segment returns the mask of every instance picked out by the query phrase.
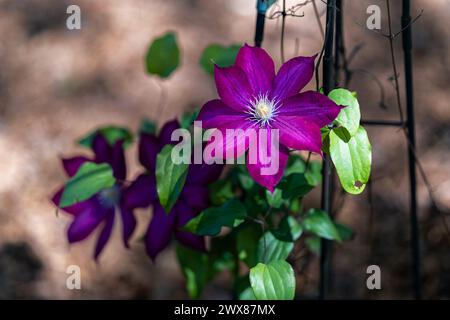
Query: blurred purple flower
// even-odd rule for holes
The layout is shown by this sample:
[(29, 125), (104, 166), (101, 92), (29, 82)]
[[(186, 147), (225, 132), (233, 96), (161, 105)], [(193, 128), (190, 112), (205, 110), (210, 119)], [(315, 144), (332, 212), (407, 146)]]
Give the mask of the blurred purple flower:
[[(95, 155), (94, 159), (90, 159), (83, 156), (78, 156), (62, 160), (63, 166), (69, 177), (73, 177), (84, 162), (107, 163), (112, 167), (113, 173), (117, 181), (113, 187), (103, 190), (86, 200), (61, 209), (75, 217), (68, 229), (67, 234), (69, 243), (81, 241), (88, 237), (99, 225), (103, 223), (102, 229), (97, 241), (94, 254), (96, 260), (99, 256), (110, 237), (114, 223), (116, 210), (120, 211), (122, 220), (123, 234), (123, 240), (126, 247), (128, 247), (128, 242), (136, 226), (136, 220), (133, 214), (133, 205), (136, 199), (141, 197), (135, 188), (125, 187), (123, 183), (126, 177), (126, 166), (123, 147), (123, 141), (119, 140), (113, 146), (109, 145), (101, 133), (97, 133), (93, 141), (92, 148)], [(64, 189), (62, 188), (53, 196), (52, 200), (56, 206), (59, 206), (60, 200)]]
[[(298, 92), (306, 86), (313, 76), (315, 56), (311, 57), (296, 57), (283, 64), (276, 75), (273, 60), (263, 49), (244, 45), (239, 51), (234, 65), (227, 68), (222, 68), (215, 66), (215, 82), (220, 99), (212, 100), (204, 105), (197, 119), (201, 121), (204, 128), (216, 128), (222, 132), (222, 136), (226, 138), (226, 129), (242, 129), (244, 133), (250, 130), (266, 129), (267, 143), (258, 143), (257, 147), (258, 153), (256, 164), (249, 163), (247, 154), (247, 167), (252, 178), (272, 192), (281, 179), (288, 159), (288, 148), (299, 150), (306, 150), (321, 154), (321, 135), (320, 128), (330, 124), (337, 116), (341, 108), (327, 97), (314, 91)], [(261, 168), (269, 166), (261, 161), (259, 154), (266, 154), (270, 157), (277, 156), (270, 154), (271, 129), (279, 129), (279, 164), (278, 171), (272, 175), (261, 175)], [(235, 140), (225, 139), (218, 144), (223, 144), (223, 152), (234, 147), (234, 157), (238, 159), (249, 147), (249, 143), (245, 133)], [(241, 150), (241, 154), (236, 154)]]
[(209, 206), (208, 184), (212, 183), (220, 176), (223, 166), (219, 165), (190, 165), (187, 178), (183, 189), (177, 201), (169, 213), (166, 213), (160, 204), (157, 197), (156, 188), (155, 171), (157, 154), (161, 151), (164, 146), (168, 144), (176, 144), (170, 140), (172, 132), (180, 127), (178, 121), (174, 120), (165, 124), (162, 128), (158, 137), (154, 135), (142, 132), (140, 135), (139, 150), (139, 159), (142, 165), (147, 169), (146, 173), (140, 175), (136, 180), (129, 188), (133, 190), (133, 194), (139, 194), (143, 196), (132, 203), (128, 204), (132, 207), (146, 207), (153, 204), (153, 216), (148, 228), (145, 238), (146, 248), (148, 254), (154, 261), (157, 256), (170, 242), (173, 235), (181, 244), (200, 251), (205, 251), (205, 243), (204, 238), (179, 229)]

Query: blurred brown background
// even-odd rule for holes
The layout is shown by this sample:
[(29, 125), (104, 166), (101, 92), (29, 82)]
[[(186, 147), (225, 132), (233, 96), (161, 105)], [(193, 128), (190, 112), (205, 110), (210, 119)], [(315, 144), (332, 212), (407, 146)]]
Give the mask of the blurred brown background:
[[(152, 214), (146, 210), (139, 212), (140, 227), (129, 251), (123, 248), (117, 227), (98, 264), (91, 260), (94, 238), (69, 247), (64, 234), (70, 220), (65, 214), (55, 215), (55, 209), (48, 200), (65, 178), (58, 157), (87, 152), (73, 143), (76, 139), (100, 125), (115, 124), (137, 128), (142, 117), (151, 117), (160, 124), (215, 97), (213, 80), (197, 65), (202, 51), (209, 44), (253, 43), (256, 13), (254, 0), (129, 0), (125, 1), (79, 0), (0, 0), (0, 298), (185, 298), (184, 282), (172, 250), (166, 250), (153, 265), (147, 257), (139, 238)], [(357, 233), (352, 242), (334, 246), (332, 296), (337, 298), (402, 299), (412, 298), (411, 269), (409, 242), (408, 184), (404, 137), (398, 129), (371, 127), (367, 130), (373, 145), (373, 209), (371, 215), (367, 190), (360, 196), (347, 196), (336, 219), (351, 226)], [(425, 10), (413, 28), (415, 88), (418, 153), (441, 207), (450, 207), (450, 91), (450, 45), (449, 38), (450, 2), (446, 0), (414, 0), (413, 15)], [(368, 4), (378, 4), (382, 11), (383, 26), (386, 30), (386, 9), (384, 1), (346, 0), (345, 5), (345, 32), (347, 53), (360, 46), (351, 63), (350, 68), (366, 71), (355, 73), (349, 89), (357, 91), (364, 119), (398, 119), (387, 39), (364, 28)], [(425, 298), (450, 298), (450, 254), (441, 217), (431, 206), (424, 184), (420, 178), (418, 187), (424, 292)], [(161, 115), (157, 110), (161, 91), (157, 81), (145, 74), (144, 57), (150, 41), (169, 30), (176, 31), (182, 54), (181, 66), (163, 85), (168, 94), (166, 107)], [(301, 18), (287, 17), (285, 50), (287, 59), (297, 55), (311, 55), (321, 51), (322, 41), (312, 6), (308, 4), (299, 11), (306, 15)], [(297, 260), (299, 276), (298, 291), (300, 297), (315, 297), (317, 285), (318, 258), (312, 258), (306, 263)], [(263, 45), (280, 65), (280, 20), (267, 20)], [(229, 276), (224, 274), (207, 287), (203, 298), (231, 298)], [(82, 30), (70, 31), (65, 27), (66, 9), (69, 4), (79, 4), (82, 14)], [(366, 267), (370, 264), (380, 265), (382, 273), (382, 291), (369, 291), (366, 287)], [(65, 285), (67, 265), (79, 264), (82, 275), (82, 290), (68, 290)], [(129, 177), (133, 178), (139, 170), (135, 147), (128, 149)], [(404, 85), (400, 36), (395, 43), (402, 90)], [(399, 31), (400, 1), (392, 1), (394, 28)], [(385, 108), (380, 108), (380, 89), (367, 72), (377, 77), (383, 86)], [(316, 1), (323, 24), (325, 5), (320, 1)], [(318, 206), (318, 189), (309, 200), (310, 205)], [(303, 1), (287, 1), (289, 7)], [(337, 196), (336, 207), (343, 198)]]

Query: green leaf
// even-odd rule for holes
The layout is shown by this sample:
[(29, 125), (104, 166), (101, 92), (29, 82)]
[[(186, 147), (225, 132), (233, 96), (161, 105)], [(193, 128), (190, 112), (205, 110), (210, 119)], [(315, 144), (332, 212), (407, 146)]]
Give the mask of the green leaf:
[(239, 300), (256, 300), (256, 298), (251, 287), (252, 286), (248, 286), (248, 287), (244, 289), (244, 290), (240, 292), (239, 296)]
[(308, 164), (299, 156), (295, 155), (291, 155), (289, 158), (287, 167), (285, 171), (285, 176), (288, 176), (292, 174), (304, 174), (307, 181), (311, 186), (317, 186), (321, 182), (322, 176), (321, 170), (322, 168), (322, 164), (320, 161), (316, 161), (310, 160)]
[(266, 264), (260, 263), (250, 270), (250, 281), (255, 297), (259, 300), (292, 300), (295, 295), (295, 277), (293, 269), (286, 261), (279, 260)]
[(305, 177), (308, 182), (311, 186), (317, 186), (322, 180), (322, 163), (319, 161), (310, 161), (308, 165), (307, 170), (305, 174)]
[(340, 138), (333, 130), (330, 134), (330, 154), (342, 186), (348, 193), (355, 194), (361, 193), (364, 189), (370, 177), (371, 163), (371, 146), (366, 132), (362, 126), (360, 126), (357, 132), (347, 143)]
[(197, 117), (199, 113), (200, 109), (196, 108), (194, 111), (190, 112), (186, 112), (182, 115), (180, 123), (181, 128), (189, 129)]
[(335, 134), (345, 142), (348, 142), (351, 138), (352, 137), (348, 131), (348, 130), (343, 127), (336, 127), (337, 128), (333, 128), (332, 132), (333, 130), (334, 133)]
[(266, 190), (266, 198), (269, 205), (270, 206), (274, 208), (280, 208), (283, 202), (282, 194), (282, 190), (276, 188), (272, 194), (269, 190)]
[(309, 250), (315, 254), (320, 254), (321, 246), (321, 238), (317, 236), (312, 236), (305, 239), (305, 245), (308, 249)]
[(82, 165), (74, 176), (68, 180), (68, 181), (65, 185), (63, 193), (60, 200), (60, 207), (63, 208), (88, 199), (102, 190), (113, 187), (116, 181), (113, 175), (112, 168), (107, 163), (98, 164), (91, 162), (87, 162)]
[(209, 268), (209, 280), (216, 274), (225, 270), (234, 270), (236, 263), (235, 250), (236, 246), (236, 242), (235, 235), (231, 233), (226, 234), (228, 235), (216, 237), (211, 238), (210, 244), (210, 248), (207, 255), (208, 255), (210, 267)]
[(305, 218), (303, 220), (302, 225), (304, 230), (326, 239), (331, 240), (336, 240), (341, 241), (341, 239), (337, 229), (327, 213), (321, 210), (317, 209), (310, 209), (307, 213)]
[(177, 244), (176, 249), (176, 253), (179, 264), (183, 274), (186, 280), (186, 287), (188, 294), (190, 298), (195, 299), (199, 297), (208, 279), (209, 270), (208, 257), (207, 255), (183, 246)]
[(180, 52), (177, 43), (176, 36), (173, 32), (169, 32), (154, 40), (151, 44), (148, 50), (146, 58), (146, 64), (147, 70), (150, 74), (157, 75), (162, 78), (166, 78), (179, 66), (180, 62)]
[(133, 136), (127, 128), (115, 126), (106, 126), (108, 127), (99, 128), (80, 139), (78, 142), (81, 145), (88, 148), (92, 148), (92, 144), (96, 134), (99, 133), (104, 137), (110, 146), (114, 146), (117, 141), (123, 140), (124, 148), (131, 144), (133, 140)]
[(322, 131), (322, 145), (321, 150), (324, 152), (322, 153), (329, 154), (330, 152), (330, 136), (329, 138), (330, 131), (327, 127), (326, 129), (323, 133)]
[(306, 168), (305, 162), (300, 156), (293, 154), (295, 155), (290, 155), (288, 159), (288, 162), (284, 175), (287, 176), (294, 173), (304, 173)]
[(220, 179), (209, 185), (209, 196), (212, 204), (215, 205), (221, 205), (226, 202), (226, 201), (231, 199), (234, 198), (234, 193), (232, 189), (232, 185), (230, 180), (228, 179)]
[(303, 232), (303, 228), (302, 227), (294, 217), (287, 215), (280, 221), (280, 223), (277, 229), (272, 231), (272, 232), (276, 238), (282, 241), (291, 242), (296, 240), (300, 237)]
[(233, 199), (228, 201), (223, 205), (219, 207), (212, 207), (205, 210), (186, 224), (183, 229), (198, 235), (207, 236), (214, 236), (220, 233), (221, 228), (224, 226), (232, 228), (241, 223), (246, 216), (246, 210), (243, 204), (239, 200)]
[(293, 249), (295, 243), (291, 242), (281, 241), (274, 236), (272, 232), (268, 231), (261, 237), (258, 243), (257, 252), (257, 261), (259, 262), (268, 263), (272, 261), (281, 260), (285, 260), (289, 255)]
[[(343, 127), (343, 130), (339, 133), (348, 138), (354, 136), (357, 132), (360, 122), (361, 117), (359, 104), (352, 92), (342, 88), (331, 90), (328, 96), (329, 98), (339, 105), (346, 106), (340, 112), (335, 122), (339, 126)], [(341, 132), (346, 131), (348, 132)]]
[(154, 135), (156, 134), (156, 125), (154, 121), (147, 119), (142, 119), (139, 131), (140, 132), (149, 134)]
[(234, 288), (234, 290), (237, 294), (239, 300), (256, 300), (256, 298), (254, 295), (253, 290), (251, 287), (249, 278), (249, 274), (246, 275), (235, 279)]
[(156, 173), (157, 191), (160, 202), (166, 212), (168, 214), (176, 202), (183, 188), (188, 171), (188, 164), (174, 164), (172, 160), (171, 154), (173, 147), (172, 145), (166, 145), (157, 156), (156, 165)]
[(248, 190), (252, 189), (255, 184), (253, 180), (248, 174), (249, 173), (240, 173), (239, 172), (238, 177), (240, 184), (244, 190)]
[(302, 203), (300, 198), (299, 200), (298, 198), (296, 199), (292, 199), (289, 201), (288, 202), (288, 208), (290, 212), (296, 213), (301, 212), (302, 207)]
[(284, 178), (280, 183), (278, 187), (283, 190), (282, 195), (283, 199), (291, 199), (295, 198), (302, 197), (312, 190), (314, 187), (308, 181), (303, 173), (294, 173)]
[(205, 48), (203, 52), (199, 62), (202, 67), (206, 72), (210, 74), (214, 74), (214, 64), (220, 67), (228, 67), (234, 64), (235, 59), (240, 47), (239, 45), (224, 46), (217, 44), (212, 44)]
[(257, 261), (257, 249), (258, 241), (261, 236), (261, 228), (257, 225), (253, 224), (236, 232), (236, 248), (239, 259), (245, 262), (247, 266), (251, 268), (256, 265)]
[(342, 224), (336, 223), (335, 226), (339, 234), (341, 239), (344, 241), (350, 240), (353, 237), (354, 233), (350, 228)]

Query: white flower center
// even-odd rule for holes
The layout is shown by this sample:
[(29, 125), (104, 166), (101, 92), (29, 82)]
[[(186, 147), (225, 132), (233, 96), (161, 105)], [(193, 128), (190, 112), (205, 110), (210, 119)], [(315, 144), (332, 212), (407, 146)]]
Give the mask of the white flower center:
[(272, 113), (272, 106), (268, 104), (267, 105), (264, 101), (260, 101), (256, 106), (255, 111), (258, 116), (263, 119), (268, 119), (271, 117)]
[(279, 105), (278, 101), (275, 98), (271, 100), (268, 97), (267, 93), (265, 94), (260, 94), (252, 100), (248, 108), (247, 112), (250, 116), (250, 119), (255, 122), (261, 126), (270, 125), (270, 121), (276, 116)]
[(120, 193), (120, 188), (117, 186), (113, 186), (113, 187), (101, 190), (98, 195), (100, 203), (105, 207), (108, 208), (116, 206), (119, 203), (121, 194)]

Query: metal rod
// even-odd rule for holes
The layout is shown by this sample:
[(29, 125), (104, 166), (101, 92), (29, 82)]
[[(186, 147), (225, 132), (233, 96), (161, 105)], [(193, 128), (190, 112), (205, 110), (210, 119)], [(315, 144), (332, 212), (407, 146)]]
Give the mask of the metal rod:
[(286, 0), (283, 0), (282, 3), (282, 14), (281, 31), (280, 50), (281, 61), (282, 65), (285, 61), (284, 46), (285, 25), (286, 23)]
[(267, 9), (267, 1), (265, 0), (257, 0), (257, 15), (255, 33), (254, 42), (256, 47), (261, 47), (263, 39), (264, 31), (265, 20), (265, 16)]
[[(333, 46), (335, 15), (336, 4), (335, 0), (328, 0), (327, 3), (326, 26), (325, 35), (325, 44), (323, 64), (323, 86), (324, 94), (328, 94), (334, 86), (333, 71)], [(319, 294), (319, 299), (325, 299), (329, 283), (329, 277), (331, 268), (330, 253), (331, 249), (329, 240), (321, 239), (320, 271)], [(323, 174), (321, 208), (329, 214), (331, 214), (332, 206), (332, 182), (333, 174), (331, 158), (324, 153), (323, 166), (322, 170)]]
[(392, 126), (403, 127), (407, 124), (399, 120), (361, 120), (361, 124), (363, 125), (367, 125), (386, 126)]
[(334, 59), (334, 86), (337, 87), (339, 86), (340, 66), (341, 53), (343, 41), (343, 23), (342, 4), (342, 0), (336, 0), (336, 27), (335, 36)]
[(411, 235), (411, 239), (413, 266), (414, 292), (415, 299), (422, 299), (421, 278), (420, 249), (420, 233), (417, 215), (416, 178), (416, 165), (414, 153), (415, 143), (414, 110), (413, 87), (412, 52), (412, 29), (410, 11), (410, 0), (403, 0), (402, 5), (402, 15), (401, 19), (402, 31), (402, 40), (403, 44), (405, 77), (406, 97), (407, 125), (408, 137), (409, 141), (408, 148), (409, 177), (410, 179), (410, 213)]

